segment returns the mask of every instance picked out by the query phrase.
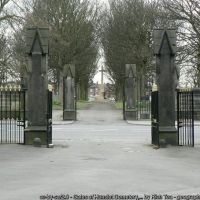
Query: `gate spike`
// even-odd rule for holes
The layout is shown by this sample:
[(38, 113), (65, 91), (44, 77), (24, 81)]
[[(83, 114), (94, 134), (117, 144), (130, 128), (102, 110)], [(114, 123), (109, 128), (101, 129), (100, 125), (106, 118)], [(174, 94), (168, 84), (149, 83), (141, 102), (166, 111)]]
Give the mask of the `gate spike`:
[(11, 92), (13, 88), (12, 85), (9, 85), (9, 89)]
[(152, 87), (152, 91), (158, 91), (158, 89), (157, 84), (154, 83)]
[(15, 84), (13, 88), (15, 92), (17, 89), (17, 85), (16, 86)]
[(48, 90), (52, 92), (53, 88), (52, 85), (48, 84)]

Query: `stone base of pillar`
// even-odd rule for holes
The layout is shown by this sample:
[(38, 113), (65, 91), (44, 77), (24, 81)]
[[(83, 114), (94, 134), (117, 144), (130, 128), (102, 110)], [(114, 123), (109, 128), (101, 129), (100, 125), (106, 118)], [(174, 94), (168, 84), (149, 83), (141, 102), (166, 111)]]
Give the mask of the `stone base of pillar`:
[(76, 111), (74, 110), (64, 110), (63, 113), (63, 120), (65, 121), (76, 120)]
[(40, 138), (41, 142), (42, 145), (46, 145), (47, 143), (47, 127), (45, 126), (31, 126), (27, 127), (24, 131), (25, 135), (24, 136), (25, 145), (33, 145), (34, 139), (36, 138)]
[(133, 110), (126, 110), (125, 113), (125, 119), (128, 120), (137, 120), (137, 110), (131, 109)]
[(159, 127), (159, 142), (161, 147), (164, 146), (169, 145), (167, 144), (171, 145), (176, 146), (178, 145), (178, 133), (176, 128), (171, 126), (166, 126), (168, 127)]

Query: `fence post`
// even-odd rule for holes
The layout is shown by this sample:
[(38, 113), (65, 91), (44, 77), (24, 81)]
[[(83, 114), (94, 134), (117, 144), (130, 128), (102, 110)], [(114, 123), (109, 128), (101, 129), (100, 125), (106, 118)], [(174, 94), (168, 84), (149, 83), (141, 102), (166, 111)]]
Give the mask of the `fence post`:
[(180, 96), (179, 89), (177, 89), (177, 122), (178, 136), (178, 145), (180, 145), (179, 142), (179, 138), (180, 124), (180, 101), (179, 94)]
[(123, 98), (123, 120), (126, 120), (125, 111), (125, 106), (126, 102), (124, 101), (126, 101), (125, 96), (125, 78), (124, 76), (123, 83), (123, 89), (122, 87), (123, 91), (122, 90)]
[(53, 147), (52, 140), (52, 92), (51, 90), (47, 90), (47, 148)]
[(157, 85), (154, 84), (152, 88), (151, 99), (151, 128), (152, 140), (152, 144), (157, 146), (158, 148), (160, 144), (159, 141), (159, 109), (158, 111), (159, 107), (158, 104), (159, 98), (158, 100), (159, 95), (158, 94)]
[(194, 91), (192, 91), (191, 95), (192, 93), (192, 109), (191, 107), (192, 111), (192, 145), (194, 148)]

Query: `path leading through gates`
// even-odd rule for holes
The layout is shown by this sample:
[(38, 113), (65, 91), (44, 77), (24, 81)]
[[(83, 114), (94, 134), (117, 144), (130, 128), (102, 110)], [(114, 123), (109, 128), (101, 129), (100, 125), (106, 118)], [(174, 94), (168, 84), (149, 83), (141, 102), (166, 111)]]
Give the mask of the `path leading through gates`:
[(130, 142), (133, 140), (137, 143), (145, 144), (147, 145), (151, 143), (150, 126), (137, 126), (133, 128), (131, 124), (129, 124), (122, 119), (122, 110), (116, 110), (113, 104), (109, 102), (95, 102), (86, 110), (78, 110), (78, 118), (77, 122), (68, 125), (64, 125), (60, 126), (59, 120), (53, 128), (53, 144), (63, 144), (63, 142), (72, 141), (79, 141), (106, 142), (110, 141), (115, 142), (124, 142), (122, 141)]

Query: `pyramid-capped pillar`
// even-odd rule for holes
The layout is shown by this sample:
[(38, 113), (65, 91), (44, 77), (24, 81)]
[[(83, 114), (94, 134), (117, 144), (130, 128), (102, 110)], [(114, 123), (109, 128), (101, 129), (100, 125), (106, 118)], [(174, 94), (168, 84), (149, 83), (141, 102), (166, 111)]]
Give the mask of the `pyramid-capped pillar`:
[(41, 53), (43, 55), (48, 54), (49, 49), (48, 48), (49, 30), (48, 28), (32, 27), (31, 28), (27, 28), (26, 37), (26, 53), (30, 55), (30, 54), (37, 53)]
[(28, 88), (27, 95), (27, 106), (28, 126), (25, 130), (25, 144), (32, 144), (35, 137), (41, 138), (42, 144), (46, 144), (47, 139), (47, 121), (46, 117), (47, 109), (47, 97), (48, 81), (47, 77), (48, 65), (47, 60), (48, 62), (48, 28), (32, 27), (34, 28), (28, 28), (26, 34), (26, 46), (27, 62), (28, 60), (27, 67), (27, 90)]
[(175, 29), (156, 29), (153, 34), (154, 44), (154, 53), (156, 57), (156, 75), (158, 90), (158, 102), (159, 124), (159, 134), (160, 142), (173, 145), (177, 145), (177, 131), (175, 127), (175, 120), (176, 122), (175, 115), (175, 91), (177, 83), (177, 78), (176, 74), (177, 72), (175, 64), (176, 46), (176, 33)]
[(137, 119), (136, 101), (137, 95), (137, 80), (136, 82), (137, 77), (137, 73), (136, 64), (126, 64), (125, 67), (125, 83), (124, 87), (125, 93), (124, 92), (125, 98), (124, 96), (125, 104), (125, 111), (124, 113), (125, 117), (123, 117), (127, 120), (132, 120)]
[(65, 64), (63, 70), (63, 120), (76, 120), (76, 96), (75, 79), (75, 65), (71, 64)]

